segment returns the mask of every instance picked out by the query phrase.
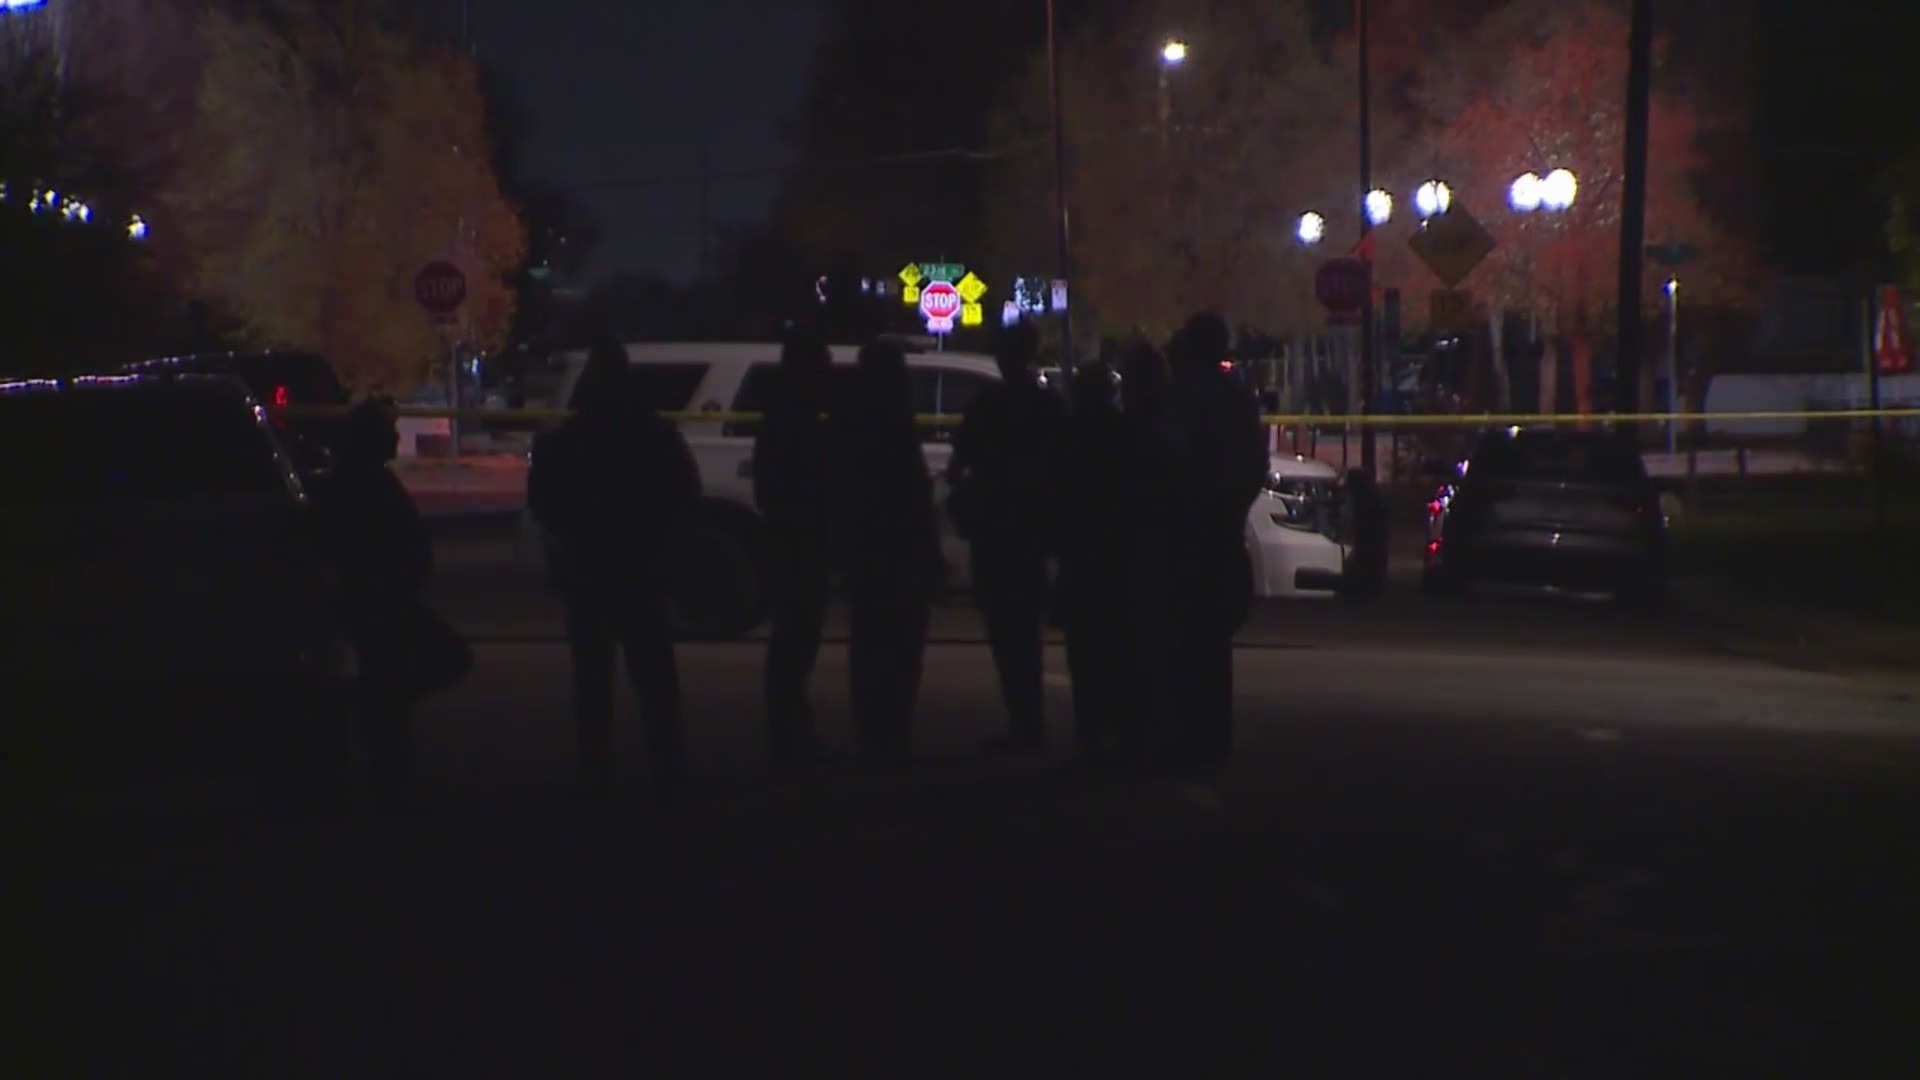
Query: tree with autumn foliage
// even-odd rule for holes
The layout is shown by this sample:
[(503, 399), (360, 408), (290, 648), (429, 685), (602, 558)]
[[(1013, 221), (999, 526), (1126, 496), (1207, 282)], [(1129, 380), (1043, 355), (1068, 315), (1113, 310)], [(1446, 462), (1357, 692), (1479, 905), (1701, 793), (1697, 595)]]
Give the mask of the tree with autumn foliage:
[[(1430, 175), (1447, 181), (1458, 204), (1474, 212), (1499, 245), (1466, 282), (1496, 321), (1503, 310), (1531, 311), (1571, 354), (1575, 411), (1593, 411), (1595, 343), (1615, 321), (1622, 193), (1628, 25), (1624, 5), (1602, 0), (1573, 5), (1553, 0), (1517, 0), (1467, 32), (1448, 54), (1499, 58), (1493, 70), (1433, 65), (1412, 93), (1425, 119), (1387, 161), (1387, 176), (1412, 184)], [(1681, 270), (1690, 301), (1730, 307), (1751, 307), (1761, 285), (1758, 250), (1706, 214), (1698, 184), (1707, 164), (1690, 101), (1656, 90), (1650, 116), (1647, 238), (1650, 245), (1686, 244), (1701, 254)], [(1526, 172), (1545, 175), (1563, 167), (1578, 177), (1576, 202), (1565, 211), (1518, 212), (1507, 202), (1512, 181)], [(1442, 284), (1417, 263), (1401, 237), (1382, 238), (1377, 265), (1380, 279), (1422, 292)], [(1543, 360), (1542, 410), (1555, 411), (1552, 349)], [(1657, 307), (1664, 275), (1651, 274), (1640, 302), (1651, 315)], [(1643, 405), (1652, 386), (1643, 382)]]
[(524, 231), (493, 172), (478, 72), (471, 60), (454, 50), (420, 41), (375, 0), (283, 0), (241, 9), (210, 6), (200, 15), (199, 34), (204, 48), (196, 116), (174, 148), (199, 166), (175, 172), (156, 198), (154, 217), (166, 223), (155, 242), (196, 296), (238, 324), (240, 336), (256, 346), (315, 348), (329, 356), (349, 383), (363, 390), (408, 392), (420, 383), (444, 352), (443, 340), (414, 300), (413, 279), (427, 260), (450, 255), (467, 267), (469, 323), (464, 340), (476, 350), (497, 349), (514, 315), (514, 296), (506, 280), (526, 248)]
[[(1316, 41), (1303, 4), (1223, 0), (1192, 4), (1138, 0), (1112, 6), (1065, 42), (1063, 68), (1078, 298), (1103, 318), (1162, 327), (1197, 306), (1219, 308), (1244, 325), (1282, 334), (1317, 333), (1325, 319), (1313, 297), (1312, 273), (1325, 258), (1349, 250), (1360, 233), (1361, 196), (1357, 162), (1357, 46), (1350, 33)], [(1578, 405), (1591, 408), (1593, 356), (1615, 301), (1628, 34), (1624, 5), (1613, 0), (1512, 0), (1494, 7), (1427, 0), (1390, 0), (1399, 12), (1376, 37), (1373, 183), (1395, 196), (1395, 214), (1371, 241), (1378, 285), (1406, 290), (1410, 326), (1424, 323), (1425, 291), (1439, 284), (1406, 247), (1417, 221), (1412, 193), (1426, 179), (1442, 179), (1496, 238), (1497, 250), (1466, 282), (1493, 311), (1535, 311), (1574, 356)], [(1751, 303), (1759, 287), (1754, 249), (1706, 214), (1696, 181), (1706, 166), (1684, 82), (1656, 77), (1647, 240), (1690, 244), (1704, 255), (1684, 270), (1688, 294), (1707, 302)], [(1042, 139), (1038, 149), (1010, 156), (996, 169), (986, 226), (996, 237), (996, 264), (1039, 265), (1051, 236), (1051, 161)], [(1507, 189), (1517, 175), (1565, 166), (1577, 172), (1580, 194), (1567, 214), (1521, 215), (1507, 207)], [(1039, 58), (997, 119), (996, 144), (1020, 146), (1045, 135), (1045, 64)], [(1156, 125), (1157, 43), (1174, 34), (1191, 42), (1191, 60), (1169, 75), (1171, 130)], [(1326, 237), (1312, 248), (1296, 241), (1295, 225), (1307, 210), (1323, 215)]]
[[(1199, 306), (1224, 310), (1239, 321), (1276, 329), (1304, 328), (1311, 316), (1313, 260), (1294, 245), (1292, 223), (1335, 145), (1338, 120), (1349, 116), (1338, 90), (1351, 67), (1315, 51), (1307, 5), (1293, 0), (1256, 4), (1235, 0), (1169, 1), (1111, 5), (1075, 28), (1061, 47), (1077, 308), (1112, 334), (1134, 327), (1160, 335)], [(1054, 264), (1054, 205), (1047, 70), (1044, 56), (1035, 56), (1024, 79), (996, 116), (991, 141), (1007, 150), (989, 175), (985, 225), (989, 264), (1001, 275), (1048, 273)], [(1166, 73), (1164, 113), (1159, 49), (1174, 34), (1191, 45), (1192, 61)]]

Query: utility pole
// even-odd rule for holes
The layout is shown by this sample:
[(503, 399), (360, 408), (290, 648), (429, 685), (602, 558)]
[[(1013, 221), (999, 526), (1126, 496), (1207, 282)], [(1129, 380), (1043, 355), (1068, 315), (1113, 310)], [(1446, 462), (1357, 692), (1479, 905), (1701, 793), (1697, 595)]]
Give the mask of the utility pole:
[(1642, 363), (1641, 306), (1645, 253), (1645, 233), (1653, 25), (1652, 0), (1633, 0), (1629, 47), (1625, 128), (1624, 166), (1617, 299), (1617, 360), (1615, 384), (1615, 410), (1625, 413), (1635, 412)]
[(1062, 370), (1070, 374), (1074, 369), (1074, 346), (1069, 204), (1057, 26), (1054, 0), (1046, 0), (1046, 42), (1049, 69), (1057, 224), (1057, 273), (1069, 290), (1069, 302), (1062, 312)]
[(710, 151), (703, 149), (700, 156), (699, 177), (699, 267), (698, 278), (704, 282), (710, 273), (710, 244), (712, 229), (710, 213), (711, 157)]
[(1365, 419), (1373, 413), (1377, 390), (1372, 265), (1368, 242), (1373, 225), (1365, 204), (1367, 195), (1373, 190), (1371, 175), (1370, 31), (1368, 0), (1357, 0), (1357, 13), (1359, 100), (1359, 167), (1361, 183), (1359, 193), (1361, 253), (1367, 264), (1367, 286), (1361, 310), (1359, 384), (1362, 422), (1361, 467), (1369, 479), (1377, 479), (1377, 456), (1373, 428)]

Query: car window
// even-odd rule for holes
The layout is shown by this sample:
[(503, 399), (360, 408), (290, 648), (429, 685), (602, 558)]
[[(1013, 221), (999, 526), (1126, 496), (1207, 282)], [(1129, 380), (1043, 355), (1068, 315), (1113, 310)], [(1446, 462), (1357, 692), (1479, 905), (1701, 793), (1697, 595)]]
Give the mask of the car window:
[(241, 358), (234, 370), (260, 402), (274, 405), (341, 404), (349, 398), (329, 362), (316, 354), (274, 354)]
[[(773, 363), (753, 364), (745, 374), (729, 410), (733, 412), (756, 413), (764, 412), (773, 400), (778, 376), (778, 366)], [(723, 434), (751, 438), (757, 433), (758, 423), (751, 421), (731, 421), (723, 426)]]
[(1620, 440), (1548, 433), (1489, 438), (1472, 461), (1472, 476), (1512, 480), (1536, 480), (1598, 484), (1636, 484), (1645, 478), (1644, 468), (1636, 449)]
[(976, 373), (949, 370), (941, 373), (939, 412), (949, 415), (962, 415), (980, 392), (998, 380)]
[(8, 469), (0, 477), (0, 503), (16, 506), (187, 499), (285, 491), (285, 479), (268, 436), (236, 399), (210, 393), (116, 390), (0, 396), (0, 453), (15, 462), (33, 461), (33, 466)]
[(694, 397), (709, 370), (709, 364), (695, 362), (686, 363), (636, 364), (631, 367), (632, 384), (639, 403), (645, 407), (665, 413), (686, 411), (690, 408)]
[(909, 374), (912, 388), (913, 408), (916, 415), (927, 415), (941, 413), (941, 373), (934, 369), (917, 367), (910, 369)]
[[(734, 400), (729, 408), (731, 412), (748, 413), (763, 413), (773, 402), (778, 386), (778, 365), (774, 363), (760, 363), (750, 367), (743, 378)], [(856, 371), (852, 366), (837, 365), (829, 371), (828, 402), (838, 400)], [(724, 434), (742, 437), (753, 437), (758, 431), (758, 422), (742, 420), (727, 423), (723, 428)]]

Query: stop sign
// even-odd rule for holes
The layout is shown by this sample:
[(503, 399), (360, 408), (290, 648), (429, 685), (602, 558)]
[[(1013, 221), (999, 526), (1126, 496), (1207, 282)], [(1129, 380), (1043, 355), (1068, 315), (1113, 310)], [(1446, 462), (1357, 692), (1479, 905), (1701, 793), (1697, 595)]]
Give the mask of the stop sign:
[(415, 279), (416, 299), (427, 312), (436, 316), (448, 316), (457, 311), (467, 298), (467, 279), (464, 271), (450, 261), (438, 260), (429, 263), (420, 270)]
[(960, 313), (963, 301), (955, 286), (945, 282), (931, 282), (923, 288), (919, 304), (921, 313), (931, 322), (948, 322)]
[(1315, 278), (1315, 291), (1318, 299), (1333, 317), (1350, 316), (1361, 310), (1365, 303), (1371, 286), (1370, 266), (1365, 260), (1352, 257), (1341, 257), (1329, 260), (1319, 268)]

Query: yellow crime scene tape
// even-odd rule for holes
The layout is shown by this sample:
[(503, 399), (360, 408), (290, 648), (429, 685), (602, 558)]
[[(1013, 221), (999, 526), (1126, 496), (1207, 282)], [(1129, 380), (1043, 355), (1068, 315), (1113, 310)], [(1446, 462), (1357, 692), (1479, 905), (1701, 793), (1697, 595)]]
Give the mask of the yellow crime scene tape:
[[(1262, 416), (1263, 424), (1275, 427), (1472, 427), (1700, 423), (1753, 423), (1788, 421), (1920, 419), (1920, 408), (1886, 408), (1859, 410), (1746, 411), (1699, 413), (1496, 414), (1279, 414)], [(398, 405), (389, 410), (398, 417), (476, 421), (509, 424), (557, 423), (573, 415), (566, 409), (451, 408), (440, 406)], [(755, 423), (762, 414), (751, 412), (698, 411), (661, 413), (663, 418), (676, 423)], [(345, 415), (347, 408), (340, 406), (289, 406), (268, 410), (275, 415), (293, 418), (321, 418)], [(917, 414), (914, 420), (923, 427), (957, 426), (962, 418), (956, 414)]]

